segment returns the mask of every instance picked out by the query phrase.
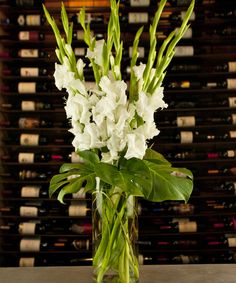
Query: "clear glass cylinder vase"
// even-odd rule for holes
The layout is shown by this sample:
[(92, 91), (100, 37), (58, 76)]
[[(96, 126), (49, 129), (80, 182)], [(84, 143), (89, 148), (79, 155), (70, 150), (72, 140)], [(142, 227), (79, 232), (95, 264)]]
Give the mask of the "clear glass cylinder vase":
[(101, 188), (97, 191), (93, 198), (92, 211), (93, 235), (93, 282), (100, 283), (135, 283), (139, 282), (139, 275), (138, 252), (137, 246), (138, 232), (138, 216), (137, 199), (132, 196), (128, 196), (118, 188), (116, 187), (107, 189)]

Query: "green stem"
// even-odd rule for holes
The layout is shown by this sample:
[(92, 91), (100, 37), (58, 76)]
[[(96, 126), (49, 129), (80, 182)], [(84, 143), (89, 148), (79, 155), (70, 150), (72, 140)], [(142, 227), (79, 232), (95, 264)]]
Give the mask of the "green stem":
[[(108, 269), (118, 273), (120, 283), (130, 283), (130, 270), (132, 270), (134, 276), (138, 279), (139, 274), (138, 269), (138, 262), (134, 254), (131, 244), (129, 232), (129, 218), (127, 215), (127, 204), (128, 196), (125, 196), (116, 190), (116, 188), (109, 189), (109, 195), (104, 193), (102, 218), (101, 218), (103, 230), (101, 236), (101, 241), (94, 257), (94, 265), (96, 273), (96, 282), (99, 283), (103, 282), (104, 276)], [(106, 225), (106, 230), (104, 226), (104, 225)]]

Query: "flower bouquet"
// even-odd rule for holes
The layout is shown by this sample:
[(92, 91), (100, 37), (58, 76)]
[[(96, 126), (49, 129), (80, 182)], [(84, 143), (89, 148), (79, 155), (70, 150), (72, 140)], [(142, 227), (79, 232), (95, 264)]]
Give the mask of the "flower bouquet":
[(61, 16), (65, 36), (61, 34), (55, 21), (44, 6), (45, 15), (54, 32), (58, 46), (56, 52), (59, 63), (55, 63), (55, 84), (59, 90), (66, 89), (67, 93), (65, 108), (66, 114), (71, 123), (70, 131), (74, 136), (72, 144), (81, 159), (80, 163), (62, 164), (59, 174), (52, 177), (49, 190), (50, 194), (58, 193), (58, 200), (63, 203), (63, 199), (66, 194), (76, 193), (83, 188), (86, 192), (90, 192), (93, 197), (93, 222), (94, 226), (93, 239), (95, 244), (93, 250), (94, 282), (112, 282), (129, 283), (138, 282), (139, 276), (138, 260), (135, 245), (138, 233), (137, 228), (137, 212), (135, 208), (136, 198), (142, 198), (154, 202), (159, 202), (167, 200), (183, 200), (187, 202), (192, 191), (192, 173), (184, 168), (175, 168), (159, 153), (148, 147), (148, 141), (160, 133), (154, 122), (154, 112), (167, 107), (163, 99), (163, 90), (162, 83), (166, 74), (166, 70), (174, 55), (176, 45), (188, 28), (188, 22), (194, 8), (194, 1), (192, 1), (179, 28), (172, 31), (162, 44), (157, 54), (156, 50), (157, 42), (156, 31), (166, 0), (161, 0), (149, 30), (150, 42), (150, 49), (146, 64), (141, 63), (137, 66), (139, 40), (143, 30), (142, 26), (137, 32), (132, 46), (131, 71), (129, 84), (122, 79), (121, 63), (122, 59), (123, 45), (120, 34), (119, 11), (119, 1), (110, 0), (111, 11), (107, 29), (107, 39), (97, 40), (92, 35), (89, 24), (85, 22), (85, 10), (81, 9), (79, 13), (80, 23), (84, 32), (84, 40), (88, 47), (86, 56), (89, 60), (94, 75), (95, 85), (87, 84), (84, 74), (85, 62), (81, 59), (77, 60), (71, 46), (72, 42), (73, 24), (69, 22), (65, 8), (62, 3)]

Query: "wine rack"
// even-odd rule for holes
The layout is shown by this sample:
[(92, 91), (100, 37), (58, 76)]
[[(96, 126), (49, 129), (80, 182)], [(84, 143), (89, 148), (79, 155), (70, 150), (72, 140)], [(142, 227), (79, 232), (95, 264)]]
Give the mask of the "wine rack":
[[(194, 190), (188, 204), (176, 201), (168, 201), (161, 203), (152, 203), (139, 200), (139, 247), (141, 263), (149, 264), (236, 263), (236, 125), (236, 18), (236, 1), (201, 0), (196, 2), (195, 14), (191, 21), (191, 27), (179, 45), (164, 82), (165, 90), (165, 101), (170, 105), (167, 109), (156, 113), (156, 122), (161, 132), (150, 144), (169, 159), (174, 165), (191, 169), (194, 174)], [(0, 44), (1, 80), (0, 97), (1, 101), (0, 116), (1, 153), (0, 206), (0, 266), (28, 266), (87, 265), (91, 264), (91, 201), (90, 196), (83, 194), (67, 196), (63, 206), (55, 198), (48, 198), (48, 186), (51, 176), (56, 173), (63, 162), (76, 161), (71, 144), (72, 136), (68, 131), (69, 127), (64, 112), (64, 93), (57, 91), (54, 85), (53, 72), (56, 59), (54, 52), (56, 44), (53, 34), (44, 17), (41, 5), (34, 6), (38, 1), (0, 1)], [(149, 46), (148, 23), (152, 20), (157, 0), (121, 0), (120, 5), (121, 36), (124, 42), (123, 63), (123, 79), (129, 80), (130, 48), (138, 27), (144, 25), (144, 32), (141, 38), (139, 51), (140, 61), (145, 62)], [(82, 2), (87, 5), (88, 19), (91, 23), (91, 29), (98, 39), (106, 37), (106, 28), (109, 16), (108, 1), (64, 1), (70, 18), (74, 23), (73, 46), (78, 57), (86, 55), (86, 47), (82, 40), (83, 33), (78, 23), (77, 14)], [(169, 1), (161, 18), (158, 34), (158, 48), (171, 30), (179, 25), (182, 11), (186, 10), (189, 0)], [(60, 24), (60, 2), (52, 0), (44, 0), (45, 4)], [(85, 74), (87, 80), (93, 82), (92, 72), (86, 69)]]

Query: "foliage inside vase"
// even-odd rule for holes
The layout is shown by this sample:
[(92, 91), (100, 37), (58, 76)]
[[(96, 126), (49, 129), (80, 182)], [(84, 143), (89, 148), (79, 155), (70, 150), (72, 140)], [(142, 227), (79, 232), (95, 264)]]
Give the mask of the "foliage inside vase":
[(79, 15), (80, 23), (84, 32), (84, 40), (88, 47), (86, 56), (89, 60), (94, 75), (95, 85), (86, 84), (84, 69), (85, 64), (82, 59), (76, 60), (72, 47), (73, 24), (69, 22), (65, 8), (62, 3), (61, 15), (64, 37), (60, 32), (55, 21), (44, 6), (45, 15), (54, 32), (58, 46), (56, 50), (56, 54), (60, 64), (56, 63), (54, 76), (56, 85), (59, 90), (66, 89), (67, 93), (65, 109), (67, 117), (71, 123), (70, 133), (74, 134), (73, 145), (82, 162), (74, 164), (68, 163), (61, 166), (59, 174), (52, 177), (49, 190), (50, 194), (58, 193), (58, 200), (63, 203), (64, 194), (76, 193), (82, 188), (96, 196), (97, 211), (100, 215), (102, 220), (102, 233), (99, 245), (95, 251), (93, 263), (96, 271), (96, 282), (103, 282), (106, 272), (111, 269), (116, 271), (119, 278), (117, 282), (126, 283), (137, 282), (129, 280), (130, 272), (138, 281), (138, 262), (132, 255), (133, 251), (131, 247), (127, 227), (129, 220), (126, 203), (130, 197), (137, 197), (156, 202), (168, 200), (183, 200), (187, 202), (192, 191), (193, 183), (192, 172), (184, 168), (175, 168), (159, 153), (148, 147), (148, 142), (159, 133), (154, 120), (154, 113), (168, 106), (164, 101), (162, 82), (166, 74), (166, 70), (175, 53), (175, 47), (188, 28), (188, 22), (194, 7), (194, 0), (191, 3), (179, 28), (172, 31), (161, 46), (157, 54), (156, 50), (157, 42), (156, 33), (158, 25), (166, 0), (161, 0), (153, 21), (149, 28), (150, 46), (147, 62), (137, 65), (139, 40), (143, 30), (142, 26), (137, 32), (132, 46), (131, 71), (129, 84), (122, 79), (121, 65), (123, 46), (121, 39), (119, 17), (119, 1), (111, 0), (111, 11), (107, 29), (107, 39), (97, 40), (90, 31), (90, 25), (85, 23), (85, 10), (81, 9)]

